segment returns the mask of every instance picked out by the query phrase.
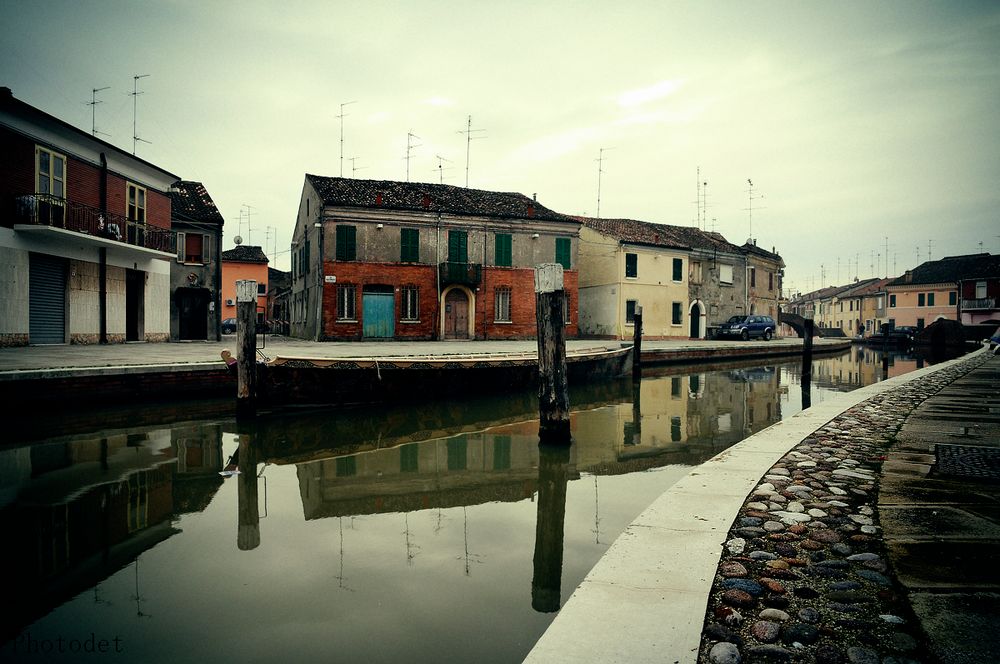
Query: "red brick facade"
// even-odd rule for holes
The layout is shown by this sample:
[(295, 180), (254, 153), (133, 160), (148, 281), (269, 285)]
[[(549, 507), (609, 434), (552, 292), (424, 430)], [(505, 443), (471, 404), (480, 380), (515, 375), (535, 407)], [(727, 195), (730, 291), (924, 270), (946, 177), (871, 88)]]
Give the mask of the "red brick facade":
[[(364, 338), (362, 297), (364, 286), (392, 286), (395, 292), (394, 338), (402, 340), (430, 340), (439, 338), (441, 314), (438, 295), (437, 270), (436, 265), (325, 261), (324, 274), (336, 277), (336, 283), (324, 283), (323, 304), (323, 338), (329, 340), (358, 340)], [(482, 282), (475, 295), (475, 339), (530, 339), (536, 336), (534, 270), (530, 268), (499, 268), (486, 266), (483, 270)], [(564, 272), (564, 281), (569, 300), (570, 323), (566, 329), (567, 337), (577, 337), (578, 273), (573, 270)], [(355, 320), (337, 321), (338, 288), (346, 285), (355, 285)], [(400, 287), (415, 286), (419, 294), (419, 320), (415, 322), (402, 321), (402, 301)], [(495, 322), (495, 289), (502, 286), (511, 288), (510, 322)]]

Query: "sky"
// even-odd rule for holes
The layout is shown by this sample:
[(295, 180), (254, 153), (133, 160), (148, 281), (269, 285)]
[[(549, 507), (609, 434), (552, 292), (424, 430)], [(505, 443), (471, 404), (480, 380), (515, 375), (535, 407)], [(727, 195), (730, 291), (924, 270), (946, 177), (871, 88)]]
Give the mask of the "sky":
[[(225, 218), (225, 248), (238, 233), (246, 243), (262, 245), (278, 269), (288, 269), (290, 241), (305, 174), (395, 180), (420, 181), (472, 187), (525, 193), (556, 212), (707, 227), (739, 245), (752, 236), (761, 247), (777, 249), (786, 262), (785, 287), (801, 292), (875, 276), (895, 276), (930, 258), (1000, 250), (1000, 4), (993, 2), (586, 2), (554, 1), (264, 2), (162, 1), (124, 2), (0, 0), (0, 83), (20, 99), (89, 132), (94, 123), (104, 139), (131, 153), (136, 101), (137, 155), (185, 179), (203, 181)], [(141, 95), (131, 97), (136, 74)]]

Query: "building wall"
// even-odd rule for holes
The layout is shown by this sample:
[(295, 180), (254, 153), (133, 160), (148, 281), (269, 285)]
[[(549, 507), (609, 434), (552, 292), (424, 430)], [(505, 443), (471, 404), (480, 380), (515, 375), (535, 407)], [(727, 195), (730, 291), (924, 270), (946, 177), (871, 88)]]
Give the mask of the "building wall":
[(28, 288), (29, 256), (27, 252), (0, 245), (0, 347), (28, 345), (29, 309)]
[(218, 336), (223, 302), (218, 282), (221, 277), (221, 259), (222, 229), (211, 230), (205, 225), (191, 226), (174, 219), (172, 226), (172, 231), (198, 233), (211, 236), (211, 261), (205, 264), (180, 262), (176, 258), (171, 262), (170, 273), (170, 331), (171, 339), (178, 339), (180, 332), (180, 317), (177, 298), (177, 290), (181, 288), (197, 287), (208, 289), (211, 298), (207, 318), (207, 340), (216, 340)]
[[(918, 321), (923, 320), (923, 326), (927, 326), (940, 318), (958, 320), (957, 304), (948, 306), (950, 292), (956, 292), (956, 286), (952, 284), (922, 284), (920, 285), (891, 285), (887, 287), (890, 299), (895, 295), (895, 307), (890, 305), (887, 311), (887, 317), (895, 320), (895, 326), (918, 326)], [(928, 293), (934, 293), (934, 306), (926, 306)], [(924, 295), (925, 306), (918, 306), (920, 293)]]
[[(258, 296), (257, 309), (259, 313), (266, 310), (267, 264), (263, 263), (245, 263), (222, 260), (222, 284), (220, 288), (222, 295), (221, 319), (236, 318), (236, 282), (242, 280), (255, 280), (258, 285), (265, 284), (265, 294)], [(231, 300), (232, 304), (228, 304)]]
[[(717, 327), (733, 316), (741, 316), (746, 314), (746, 280), (745, 259), (741, 256), (726, 254), (713, 254), (695, 251), (689, 259), (689, 297), (690, 301), (699, 300), (706, 308), (705, 315), (706, 327)], [(722, 282), (721, 277), (723, 265), (730, 266), (732, 277), (731, 282)]]
[(749, 305), (748, 313), (768, 315), (776, 319), (778, 310), (778, 301), (781, 285), (780, 266), (773, 262), (751, 253), (747, 257), (747, 271), (754, 270), (753, 279), (749, 273), (746, 277), (748, 284), (747, 288)]
[(887, 295), (883, 292), (866, 295), (861, 298), (861, 316), (863, 323), (865, 336), (876, 334), (880, 331), (881, 327), (887, 320), (885, 315), (886, 309)]

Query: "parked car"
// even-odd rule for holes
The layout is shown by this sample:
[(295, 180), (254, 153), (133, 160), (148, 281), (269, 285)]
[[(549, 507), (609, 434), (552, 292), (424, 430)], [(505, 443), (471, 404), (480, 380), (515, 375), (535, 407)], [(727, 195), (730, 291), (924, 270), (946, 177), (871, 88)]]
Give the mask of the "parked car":
[(222, 321), (221, 326), (221, 334), (235, 334), (236, 330), (236, 318), (227, 318)]
[(746, 340), (753, 338), (761, 338), (766, 341), (772, 339), (776, 326), (775, 321), (769, 316), (757, 315), (749, 316), (733, 316), (725, 323), (720, 326), (717, 335), (718, 339), (730, 337)]

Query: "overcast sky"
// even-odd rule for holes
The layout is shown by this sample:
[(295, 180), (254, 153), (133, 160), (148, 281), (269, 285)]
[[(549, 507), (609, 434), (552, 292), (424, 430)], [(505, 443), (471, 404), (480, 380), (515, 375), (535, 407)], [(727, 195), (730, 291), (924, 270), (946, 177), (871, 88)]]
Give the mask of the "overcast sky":
[(249, 205), (251, 227), (239, 230), (246, 242), (263, 245), (281, 270), (289, 267), (288, 249), (304, 174), (340, 175), (340, 113), (343, 106), (344, 176), (406, 180), (407, 133), (415, 134), (409, 167), (412, 180), (465, 185), (467, 116), (472, 115), (470, 187), (521, 192), (560, 212), (597, 216), (599, 151), (604, 150), (600, 215), (696, 226), (697, 169), (706, 183), (706, 224), (740, 245), (751, 235), (749, 179), (753, 181), (752, 235), (761, 247), (775, 247), (787, 262), (786, 285), (804, 291), (858, 277), (899, 273), (927, 259), (983, 251), (1000, 253), (1000, 4), (993, 2), (502, 2), (447, 1), (373, 2), (27, 2), (4, 0), (0, 4), (0, 84), (11, 87), (15, 96), (89, 132), (92, 88), (101, 88), (95, 123), (110, 142), (131, 152), (133, 75), (140, 74), (138, 105), (138, 155), (184, 178), (204, 182), (226, 219), (227, 249)]

